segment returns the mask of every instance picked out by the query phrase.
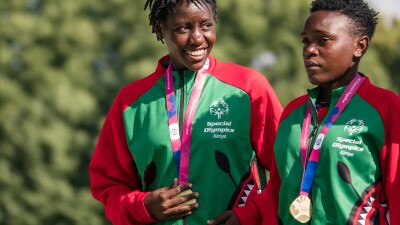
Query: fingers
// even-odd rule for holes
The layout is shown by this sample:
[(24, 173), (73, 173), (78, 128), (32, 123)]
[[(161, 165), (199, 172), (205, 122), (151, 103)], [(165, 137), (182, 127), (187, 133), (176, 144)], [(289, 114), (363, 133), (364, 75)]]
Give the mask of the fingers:
[(210, 225), (215, 225), (225, 222), (228, 218), (228, 216), (226, 212), (224, 212), (224, 213), (214, 218), (207, 220), (207, 224)]
[(184, 185), (180, 185), (176, 187), (169, 191), (168, 190), (168, 195), (172, 195), (167, 203), (170, 204), (170, 208), (164, 211), (165, 215), (169, 215), (169, 218), (177, 218), (185, 216), (191, 215), (192, 211), (198, 208), (200, 204), (196, 203), (196, 199), (199, 197), (199, 193), (195, 192), (192, 192), (191, 189), (192, 185), (190, 184), (186, 184)]
[(199, 193), (196, 192), (192, 193), (191, 189), (193, 184), (178, 185), (178, 180), (175, 178), (171, 185), (167, 187), (161, 188), (149, 193), (144, 199), (144, 203), (147, 210), (152, 217), (158, 220), (163, 220), (179, 218), (185, 216), (191, 215), (192, 211), (199, 207), (199, 203), (196, 203), (196, 199), (199, 197)]
[[(199, 193), (195, 192), (194, 194), (191, 189), (192, 185), (190, 184), (189, 184), (182, 186), (178, 186), (175, 191), (177, 191), (178, 193), (171, 197), (177, 201), (173, 203), (178, 204), (182, 204), (186, 201), (185, 205), (189, 205), (195, 203), (197, 198), (199, 197)], [(173, 192), (175, 193), (177, 192)]]
[(177, 195), (182, 192), (188, 190), (192, 188), (192, 184), (188, 183), (183, 185), (178, 185), (178, 180), (176, 177), (173, 182), (170, 186), (162, 188), (159, 189), (158, 192), (160, 194), (160, 198), (167, 199), (171, 198), (176, 195)]
[(195, 203), (195, 199), (199, 197), (199, 196), (198, 192), (192, 193), (191, 188), (192, 188), (192, 184), (176, 185), (175, 180), (174, 183), (168, 188), (167, 189), (163, 188), (155, 191), (157, 194), (158, 192), (158, 197), (160, 201), (164, 202), (166, 207), (170, 208), (181, 204), (187, 202), (185, 205), (189, 205)]
[[(190, 188), (191, 189), (192, 188), (192, 184), (188, 183), (183, 185), (178, 185), (176, 184), (174, 179), (174, 183), (166, 189), (160, 191), (160, 198), (166, 199), (170, 199), (175, 197), (175, 196), (179, 197), (181, 196), (185, 196), (191, 193)], [(191, 196), (186, 197), (192, 199)], [(179, 202), (179, 199), (178, 201), (174, 201), (174, 202)], [(183, 200), (182, 197), (181, 200)], [(190, 192), (188, 192), (189, 190)], [(187, 198), (186, 200), (188, 200)], [(176, 203), (178, 204), (180, 203)]]
[(173, 189), (177, 187), (178, 185), (178, 179), (176, 178), (175, 177), (173, 181), (169, 186), (158, 189), (162, 192), (165, 192)]
[(199, 206), (198, 202), (193, 204), (187, 205), (180, 205), (169, 209), (165, 211), (165, 214), (170, 216), (170, 218), (177, 218), (185, 216), (191, 215), (192, 211), (198, 208)]
[(178, 179), (176, 178), (174, 178), (173, 182), (170, 186), (169, 188), (172, 189), (178, 186)]
[(207, 224), (210, 225), (216, 225), (222, 223), (223, 223), (226, 225), (240, 225), (240, 222), (235, 213), (231, 210), (229, 210), (214, 218), (207, 221)]
[[(199, 206), (198, 202), (193, 204), (186, 205), (182, 204), (172, 206), (169, 208), (164, 209), (160, 215), (159, 215), (158, 219), (163, 220), (173, 219), (191, 215), (193, 210), (197, 209)], [(178, 203), (183, 203), (180, 201), (178, 201)], [(172, 201), (173, 200), (170, 200), (170, 204)], [(181, 200), (184, 201), (186, 200)]]

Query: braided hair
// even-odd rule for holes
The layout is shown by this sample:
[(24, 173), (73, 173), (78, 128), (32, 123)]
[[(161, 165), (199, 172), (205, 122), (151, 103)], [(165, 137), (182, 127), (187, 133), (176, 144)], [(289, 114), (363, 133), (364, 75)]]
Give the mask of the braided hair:
[(373, 37), (378, 20), (377, 15), (379, 14), (373, 10), (369, 8), (368, 4), (362, 0), (314, 0), (311, 4), (310, 13), (321, 10), (334, 11), (338, 12), (339, 14), (347, 16), (352, 22), (351, 30), (353, 35), (366, 35), (370, 40)]
[[(148, 7), (150, 10), (149, 18), (150, 24), (151, 27), (152, 25), (152, 32), (155, 33), (156, 29), (155, 27), (157, 20), (158, 22), (165, 21), (167, 15), (174, 11), (174, 7), (179, 3), (181, 3), (182, 4), (184, 0), (146, 0), (146, 2), (144, 6), (145, 11)], [(201, 8), (202, 2), (210, 5), (213, 11), (213, 18), (216, 23), (217, 21), (216, 17), (217, 13), (217, 5), (216, 0), (186, 0), (187, 2), (188, 4), (191, 3), (195, 4), (198, 8)], [(163, 42), (162, 38), (157, 37), (157, 40)]]

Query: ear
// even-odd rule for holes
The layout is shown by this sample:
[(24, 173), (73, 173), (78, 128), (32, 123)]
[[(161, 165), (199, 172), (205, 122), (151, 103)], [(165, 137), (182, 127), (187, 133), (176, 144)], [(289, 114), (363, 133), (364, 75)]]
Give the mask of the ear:
[(355, 57), (361, 58), (365, 53), (369, 46), (369, 38), (366, 36), (361, 36), (363, 37), (358, 37), (356, 40), (356, 48), (354, 54)]
[(163, 39), (162, 28), (160, 21), (156, 20), (158, 21), (155, 21), (154, 28), (154, 32), (159, 40), (162, 40)]

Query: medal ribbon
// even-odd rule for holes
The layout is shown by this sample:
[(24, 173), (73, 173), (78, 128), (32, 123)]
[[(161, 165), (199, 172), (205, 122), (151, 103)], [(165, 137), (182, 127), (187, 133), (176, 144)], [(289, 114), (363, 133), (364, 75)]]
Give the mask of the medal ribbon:
[(321, 146), (326, 134), (335, 121), (339, 116), (350, 101), (353, 96), (357, 90), (361, 85), (365, 78), (357, 74), (358, 75), (354, 78), (341, 96), (339, 100), (330, 114), (323, 127), (318, 135), (311, 152), (311, 154), (306, 166), (309, 139), (308, 135), (310, 130), (311, 118), (311, 107), (309, 102), (308, 104), (306, 114), (303, 123), (301, 137), (300, 150), (302, 159), (303, 171), (303, 176), (301, 186), (300, 195), (304, 195), (308, 196), (311, 189), (319, 159), (320, 151)]
[(182, 141), (180, 138), (178, 121), (177, 116), (176, 99), (174, 91), (174, 85), (172, 73), (172, 65), (170, 61), (166, 73), (165, 83), (166, 93), (166, 98), (168, 121), (170, 133), (170, 137), (174, 159), (179, 176), (179, 184), (184, 184), (188, 182), (190, 151), (190, 141), (192, 132), (192, 123), (205, 81), (209, 65), (209, 61), (208, 58), (203, 67), (198, 71), (189, 101), (184, 120), (182, 137)]

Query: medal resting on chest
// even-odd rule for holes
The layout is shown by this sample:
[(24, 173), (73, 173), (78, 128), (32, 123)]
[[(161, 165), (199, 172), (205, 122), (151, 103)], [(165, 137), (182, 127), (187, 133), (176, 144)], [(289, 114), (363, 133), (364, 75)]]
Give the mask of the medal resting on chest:
[(361, 85), (365, 78), (357, 75), (347, 87), (334, 107), (319, 134), (318, 134), (311, 151), (309, 158), (308, 157), (308, 148), (309, 140), (308, 136), (310, 132), (311, 116), (311, 104), (308, 102), (307, 110), (303, 122), (301, 134), (300, 153), (302, 159), (303, 171), (303, 176), (301, 184), (300, 194), (292, 203), (289, 208), (289, 210), (294, 219), (302, 223), (307, 223), (311, 218), (312, 204), (309, 196), (317, 167), (318, 165), (320, 150), (321, 146), (326, 134), (335, 121), (350, 101), (352, 97)]

